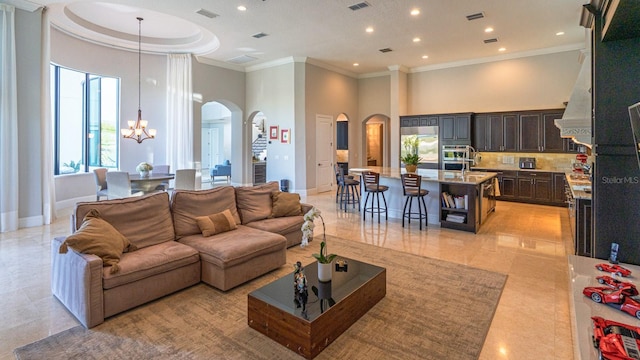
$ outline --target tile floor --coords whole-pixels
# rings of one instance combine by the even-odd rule
[[[498,202],[496,211],[487,221],[479,233],[475,234],[440,228],[432,225],[420,231],[415,224],[403,229],[400,220],[390,219],[379,224],[368,219],[364,222],[357,211],[343,212],[338,210],[333,192],[305,197],[303,201],[317,206],[322,212],[328,234],[389,248],[508,274],[508,279],[479,359],[573,359],[573,353],[569,301],[567,255],[571,240],[567,211],[563,208],[503,202]],[[79,324],[50,293],[50,238],[69,233],[68,216],[61,216],[54,224],[0,234],[0,345],[0,360],[13,359],[12,349],[72,327]],[[434,293],[432,298],[447,301],[446,294]]]

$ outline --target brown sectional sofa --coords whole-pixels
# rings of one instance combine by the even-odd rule
[[[113,275],[108,267],[103,267],[102,259],[94,255],[79,253],[70,248],[66,254],[60,254],[58,250],[66,237],[54,238],[51,245],[52,261],[52,292],[85,327],[90,328],[103,322],[105,318],[190,286],[201,281],[225,291],[286,264],[286,248],[300,243],[302,235],[300,228],[304,220],[301,215],[271,218],[271,193],[278,190],[278,182],[272,182],[258,187],[220,187],[209,190],[175,191],[170,202],[168,194],[164,192],[124,199],[78,203],[71,217],[72,233],[79,229],[86,214],[92,209],[98,209],[101,217],[123,234],[138,250],[122,254],[119,264],[120,270]],[[237,224],[237,229],[207,237],[203,236],[194,218],[220,212],[230,210]],[[302,215],[312,208],[309,204],[302,204]]]

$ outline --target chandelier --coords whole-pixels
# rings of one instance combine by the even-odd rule
[[[141,26],[142,17],[136,17],[139,22],[138,55],[138,100],[139,98],[138,107],[138,113],[137,120],[128,120],[128,128],[121,129],[121,133],[124,138],[132,139],[140,143],[145,140],[155,138],[156,133],[156,129],[147,129],[148,121],[146,120],[142,120],[142,113],[140,104],[141,92]]]

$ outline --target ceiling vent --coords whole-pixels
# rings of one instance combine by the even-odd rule
[[[499,42],[497,38],[489,38],[491,39],[486,39],[482,41],[486,44]]]
[[[384,49],[379,49],[380,52],[385,53],[390,52],[393,50],[390,48],[382,48]]]
[[[195,12],[206,17],[211,18],[215,18],[219,16],[219,15],[212,12],[208,10],[200,8],[202,9],[199,10]]]
[[[258,39],[269,35],[263,32],[259,32],[261,33],[257,33],[251,36]]]
[[[363,2],[349,6],[350,9],[354,11],[356,11],[370,6],[370,4],[366,2]]]
[[[257,58],[250,56],[246,55],[242,55],[227,60],[228,63],[236,64],[239,65],[247,63],[252,61],[257,60]]]
[[[479,19],[484,18],[484,13],[482,12],[478,12],[480,13],[477,13],[469,15],[466,16],[467,20],[472,21],[470,20],[475,20]]]

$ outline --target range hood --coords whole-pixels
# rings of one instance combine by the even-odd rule
[[[562,118],[554,121],[556,126],[560,129],[562,138],[570,138],[575,142],[591,148],[592,136],[592,128],[591,119],[592,109],[591,86],[591,55],[583,53],[582,60],[582,65],[571,95]]]

